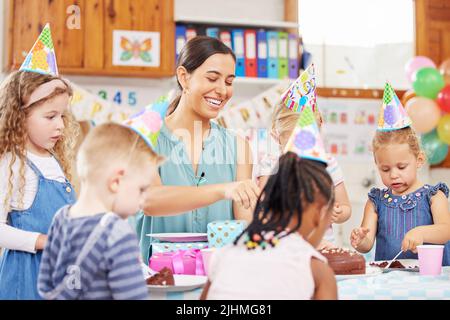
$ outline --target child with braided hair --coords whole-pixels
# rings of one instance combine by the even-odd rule
[[[327,264],[326,259],[317,252],[315,248],[320,242],[325,232],[330,227],[334,202],[334,188],[332,180],[326,169],[326,157],[317,127],[310,109],[306,108],[306,112],[311,112],[300,120],[288,144],[288,152],[280,158],[278,172],[270,177],[258,200],[252,221],[243,233],[231,244],[214,252],[209,263],[209,280],[204,289],[201,299],[263,299],[337,299],[336,283],[333,272]]]

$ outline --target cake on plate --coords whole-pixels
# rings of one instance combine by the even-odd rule
[[[355,251],[352,251],[348,249],[338,248],[334,248],[332,249],[326,249],[319,251],[328,261],[329,266],[331,267],[336,275],[349,275],[366,274],[366,262],[364,257],[360,254]]]
[[[165,267],[162,269],[157,273],[147,279],[146,282],[149,285],[157,285],[166,286],[175,285],[174,277],[172,272],[169,268]]]

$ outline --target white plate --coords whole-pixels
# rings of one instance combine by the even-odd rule
[[[352,279],[362,278],[375,276],[383,273],[382,269],[378,267],[375,267],[369,266],[367,263],[366,268],[366,273],[364,274],[359,274],[339,275],[335,275],[337,281]]]
[[[165,286],[151,285],[147,285],[148,290],[152,292],[176,292],[187,291],[202,287],[206,284],[208,278],[206,276],[186,275],[174,275],[175,286]]]
[[[147,234],[147,236],[157,239],[161,241],[170,242],[201,242],[208,241],[207,237],[207,233],[161,233],[157,234]]]
[[[419,264],[418,259],[397,259],[405,268],[383,268],[377,267],[380,269],[385,273],[387,272],[396,271],[418,272],[419,272]],[[375,261],[373,262],[379,264],[385,261],[385,260],[381,261]]]

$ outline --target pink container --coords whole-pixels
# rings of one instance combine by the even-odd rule
[[[419,265],[420,275],[434,275],[432,276],[440,275],[442,271],[442,265],[443,257],[444,245],[420,245],[416,247],[418,251]]]
[[[199,249],[191,249],[189,250],[180,250],[175,252],[171,252],[157,253],[153,254],[150,259],[149,266],[151,269],[159,272],[162,268],[166,267],[172,270],[173,274],[198,275],[205,275],[205,271],[203,265],[203,260]]]
[[[208,271],[209,267],[210,259],[213,253],[216,249],[214,248],[205,248],[207,249],[202,249],[201,252],[203,261],[204,271],[205,269],[205,274],[208,275]]]

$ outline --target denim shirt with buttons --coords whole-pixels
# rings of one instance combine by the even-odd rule
[[[449,193],[449,189],[445,183],[439,183],[434,186],[426,184],[417,190],[406,195],[394,195],[390,189],[386,189],[372,188],[368,195],[369,199],[373,202],[378,218],[376,240],[375,260],[391,260],[401,249],[401,244],[406,233],[410,230],[418,226],[433,225],[433,217],[431,211],[431,199],[440,189],[448,199]],[[443,265],[450,265],[450,242],[446,243],[444,250]],[[408,251],[401,254],[397,259],[417,259],[418,255]]]

